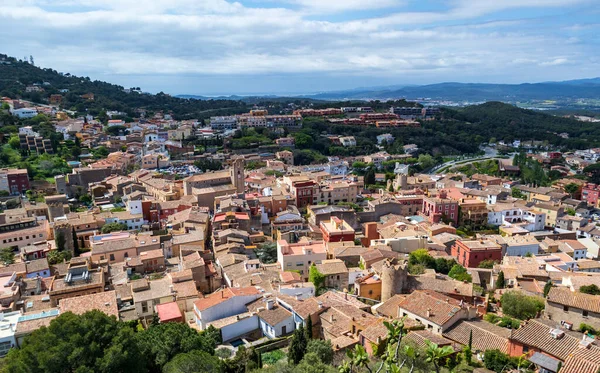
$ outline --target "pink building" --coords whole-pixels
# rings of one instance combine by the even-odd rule
[[[458,201],[447,198],[447,193],[441,190],[438,197],[425,197],[423,200],[423,207],[422,214],[432,223],[438,223],[444,221],[453,223],[453,225],[457,227],[459,218]]]
[[[582,201],[586,202],[588,205],[597,206],[598,200],[600,196],[600,188],[597,184],[589,183],[582,187],[582,195],[581,197]]]
[[[282,271],[294,270],[299,272],[304,280],[308,282],[309,269],[312,264],[318,264],[327,259],[327,255],[324,241],[313,241],[302,239],[297,243],[289,243],[285,240],[279,240],[277,243],[277,247],[278,263],[281,267]]]

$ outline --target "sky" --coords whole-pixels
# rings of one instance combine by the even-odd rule
[[[220,95],[239,94],[300,94],[365,87],[449,82],[519,83],[590,78],[600,76],[600,0],[244,0],[235,2],[224,0],[0,0],[0,52],[19,58],[32,55],[37,65],[130,87],[141,87],[143,91],[175,94]]]

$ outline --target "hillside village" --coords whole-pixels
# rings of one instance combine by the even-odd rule
[[[107,118],[80,117],[59,108],[6,97],[3,106],[18,122],[42,117],[51,123],[62,145],[69,141],[82,151],[67,162],[68,171],[48,177],[31,177],[31,169],[10,167],[0,170],[3,211],[0,215],[2,305],[0,356],[20,347],[29,335],[68,311],[80,315],[95,309],[146,329],[153,323],[182,323],[197,331],[218,328],[222,347],[235,352],[240,346],[286,348],[297,329],[309,327],[310,338],[329,340],[338,363],[359,345],[371,356],[380,356],[390,335],[386,323],[402,319],[406,340],[425,347],[427,341],[451,348],[449,355],[471,354],[473,361],[485,363],[486,351],[495,350],[507,358],[523,358],[538,372],[595,373],[600,369],[600,344],[595,337],[600,329],[600,236],[599,215],[600,185],[594,184],[600,149],[593,148],[567,152],[543,144],[499,141],[490,145],[506,154],[437,165],[414,144],[401,144],[401,151],[388,153],[386,146],[396,141],[391,133],[377,135],[378,150],[365,155],[330,156],[325,163],[297,164],[296,142],[306,140],[295,134],[311,118],[322,117],[330,124],[379,127],[417,127],[439,114],[435,109],[408,107],[376,112],[367,106],[325,109],[297,108],[287,114],[270,115],[267,108],[256,107],[248,113],[197,120],[174,120],[166,111],[127,122],[119,112],[105,112]],[[22,155],[53,156],[58,151],[54,140],[40,134],[34,125],[22,125],[5,146]],[[361,147],[353,136],[323,135],[330,143],[343,148]],[[522,182],[526,172],[557,175],[546,183]],[[278,136],[266,151],[259,142],[263,128]],[[44,83],[26,87],[30,91],[43,90]],[[491,162],[491,169],[479,174],[484,162]],[[49,103],[60,104],[60,95],[52,95]]]

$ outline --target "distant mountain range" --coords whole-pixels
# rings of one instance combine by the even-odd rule
[[[425,98],[437,100],[464,101],[512,101],[535,100],[559,100],[583,98],[593,98],[600,99],[600,78],[554,82],[511,84],[463,83],[451,82],[418,86],[406,86],[395,89],[369,89],[328,92],[305,96],[309,98],[327,100],[377,99],[382,100],[406,98],[407,99],[420,99]]]
[[[423,99],[457,101],[461,102],[468,101],[474,102],[483,101],[500,101],[509,102],[535,100],[572,100],[582,98],[600,99],[600,78],[553,82],[510,84],[466,83],[450,82],[426,85],[402,85],[378,87],[365,87],[346,90],[300,95],[295,97],[319,100],[384,100],[405,98],[411,100]],[[247,101],[251,97],[237,96],[206,97],[202,96],[182,95],[176,97],[203,99],[230,99]],[[261,98],[275,99],[279,96],[269,95]]]

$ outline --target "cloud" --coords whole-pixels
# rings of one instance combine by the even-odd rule
[[[301,0],[246,2],[230,2],[223,0],[7,0],[0,9],[0,36],[4,43],[2,52],[19,56],[33,54],[37,63],[62,71],[93,76],[107,74],[112,76],[157,75],[212,75],[227,76],[236,75],[317,74],[325,79],[336,75],[377,77],[383,79],[432,79],[455,80],[494,77],[548,80],[558,74],[586,73],[598,64],[598,51],[586,47],[586,42],[560,30],[583,23],[575,20],[558,28],[543,17],[523,19],[520,11],[496,20],[491,15],[511,9],[586,6],[585,0],[559,0],[449,1],[446,7],[430,11],[419,11],[403,0],[327,0]],[[590,25],[590,31],[600,31],[600,25]],[[323,15],[322,20],[314,20],[314,14]],[[350,13],[352,21],[340,15]],[[376,8],[384,12],[368,13]]]
[[[569,62],[568,59],[564,58],[557,58],[539,63],[540,66],[556,66],[565,64]]]

